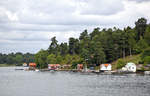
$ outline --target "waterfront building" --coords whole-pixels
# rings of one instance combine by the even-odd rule
[[[36,66],[36,63],[29,63],[29,70],[35,70]]]
[[[110,64],[101,64],[100,67],[100,71],[111,71],[112,69],[112,65]]]
[[[26,67],[28,66],[27,63],[22,63],[24,64],[21,66]]]
[[[77,64],[77,70],[83,70],[83,64]]]
[[[136,65],[134,63],[130,62],[126,64],[125,67],[122,68],[123,71],[134,72],[136,72]]]
[[[61,67],[61,65],[59,64],[48,64],[48,69],[51,70],[59,70]]]

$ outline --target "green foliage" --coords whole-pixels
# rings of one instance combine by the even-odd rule
[[[56,55],[55,54],[51,54],[49,55],[48,55],[46,60],[48,64],[56,64]]]
[[[146,25],[147,21],[145,18],[139,18],[141,19],[137,19],[139,20],[135,22],[136,28],[135,26],[137,33],[137,41],[141,39],[141,36],[143,39],[144,36],[147,24]]]
[[[150,56],[145,56],[143,59],[144,64],[150,64]]]
[[[94,39],[90,42],[90,54],[92,54],[91,63],[94,64],[100,64],[105,61],[105,54],[102,47],[101,42],[98,41],[98,35],[94,35],[96,36],[92,38]]]
[[[83,30],[85,31],[81,33],[79,39],[80,40],[84,40],[88,37],[88,33],[87,30]]]
[[[141,71],[145,71],[145,68],[143,67],[141,67]]]
[[[54,38],[51,38],[51,43],[48,49],[48,52],[51,54],[58,54],[59,47],[57,43],[58,41],[57,42],[56,37],[52,37]]]
[[[65,55],[68,54],[68,47],[67,43],[61,43],[59,47],[61,48],[59,48],[60,52],[61,55]]]
[[[146,31],[144,37],[145,40],[150,47],[150,24],[149,24],[146,29]]]
[[[17,54],[15,58],[14,58],[16,62],[18,65],[22,65],[23,57],[22,55],[18,54]]]
[[[117,69],[119,69],[125,66],[126,64],[126,63],[123,59],[119,59],[117,63]]]
[[[46,60],[47,62],[48,51],[44,50],[40,50],[36,55],[35,53],[35,61],[37,65],[37,67],[41,69],[42,68],[47,68],[47,64]]]
[[[149,47],[145,40],[144,39],[140,39],[138,43],[137,44],[137,51],[140,53],[145,49]]]
[[[14,64],[18,65],[22,65],[24,62],[28,64],[30,62],[34,62],[34,54],[27,53],[23,54],[18,52],[19,53],[2,54],[0,52],[0,64],[3,64],[16,65]]]
[[[64,58],[60,55],[57,55],[56,60],[56,64],[61,64],[61,63],[63,59]]]
[[[141,56],[142,60],[146,57],[149,56],[150,56],[150,47],[148,48],[143,51]]]
[[[73,54],[79,54],[80,49],[79,46],[79,40],[72,37],[70,38],[69,39],[69,54],[75,55]]]

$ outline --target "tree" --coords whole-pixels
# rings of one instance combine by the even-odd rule
[[[118,37],[117,34],[118,36],[117,32],[115,35],[112,29],[110,27],[108,30],[102,31],[104,33],[101,33],[101,37],[99,38],[104,38],[100,40],[102,43],[103,48],[106,55],[106,59],[108,63],[111,62],[116,59],[118,55],[117,56],[118,52],[115,51],[119,49],[116,47],[119,47],[117,44],[121,36],[120,37],[121,32]],[[117,37],[115,37],[116,35]]]
[[[66,55],[68,52],[68,47],[67,43],[61,43],[60,46],[60,54],[62,55]]]
[[[87,30],[84,30],[80,35],[79,40],[84,40],[87,36],[88,38],[88,34]]]
[[[35,53],[35,61],[37,65],[38,68],[47,68],[47,64],[46,60],[47,62],[48,51],[46,50],[41,49],[36,55]]]
[[[23,56],[21,54],[17,54],[15,58],[16,64],[22,65],[23,61]]]
[[[147,20],[144,18],[139,18],[141,19],[137,19],[139,20],[135,22],[136,27],[135,25],[135,27],[137,32],[137,41],[140,40],[141,37],[144,38],[144,34],[146,29],[147,24]]]
[[[92,40],[94,36],[99,34],[100,30],[99,32],[100,28],[98,26],[97,28],[93,28],[95,29],[91,32],[93,33],[90,33],[90,37]]]
[[[150,47],[146,49],[142,52],[141,59],[142,57],[142,59],[147,56],[150,56]]]
[[[129,55],[132,56],[132,50],[133,52],[136,48],[136,43],[135,36],[136,38],[135,34],[135,30],[134,29],[130,29],[132,28],[128,26],[125,30],[126,34],[127,38],[126,36],[127,42],[125,42],[129,44],[125,47],[128,49],[129,49]],[[127,52],[127,54],[128,54],[128,53]]]
[[[148,45],[144,39],[140,39],[138,43],[137,44],[138,51],[139,53],[143,51],[144,49],[148,48]]]
[[[61,63],[63,59],[64,58],[60,55],[57,55],[56,60],[56,64],[61,64]]]
[[[149,24],[146,29],[146,31],[144,37],[145,40],[150,47],[150,24]]]
[[[57,56],[58,53],[58,49],[59,51],[58,47],[58,43],[57,45],[58,40],[57,42],[55,35],[52,39],[51,37],[51,43],[48,49],[49,53],[52,54],[56,54]]]
[[[104,62],[105,62],[105,54],[102,47],[101,42],[98,41],[98,37],[99,39],[98,35],[95,35],[95,37],[93,39],[90,43],[90,48],[91,60],[92,64],[97,64],[98,65]]]
[[[72,56],[69,54],[68,53],[65,57],[65,63],[67,64],[71,64],[72,62]]]
[[[48,55],[46,60],[47,62],[47,64],[56,64],[57,59],[56,61],[56,55],[55,54],[51,54],[49,55]]]
[[[145,56],[143,59],[144,64],[150,64],[150,56]]]
[[[73,54],[79,54],[79,40],[72,37],[70,38],[69,39],[69,54],[75,55]]]

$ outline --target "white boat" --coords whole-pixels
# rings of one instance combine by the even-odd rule
[[[36,72],[39,72],[39,69],[35,69]]]

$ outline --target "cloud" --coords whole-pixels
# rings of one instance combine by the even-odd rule
[[[50,43],[50,38],[56,35],[58,42],[67,42],[69,37],[73,37],[77,38],[84,29],[86,29],[90,32],[96,27],[105,28],[113,27],[115,26],[121,28],[128,26],[128,25],[133,27],[136,20],[141,17],[145,17],[149,20],[150,16],[149,9],[150,4],[149,0],[58,0],[31,0],[0,0],[0,52],[6,53],[15,51],[28,52],[36,52],[42,48],[47,49]]]
[[[139,3],[144,2],[150,2],[150,0],[127,0],[130,1],[134,1]]]
[[[120,0],[108,0],[110,1],[106,0],[87,0],[83,2],[81,2],[79,7],[81,11],[81,14],[89,15],[93,14],[92,15],[94,14],[95,15],[110,15],[114,14],[119,13],[119,12],[124,10],[124,6],[122,1]]]

